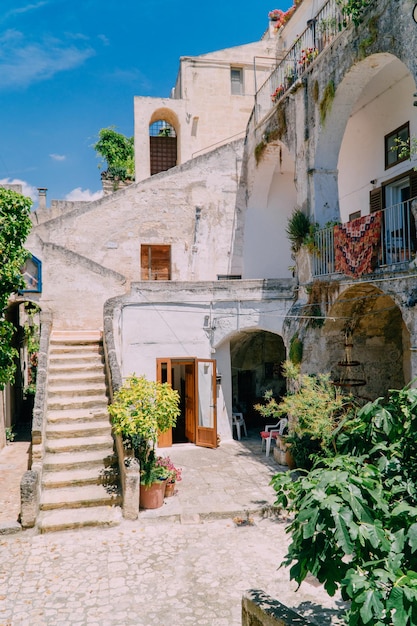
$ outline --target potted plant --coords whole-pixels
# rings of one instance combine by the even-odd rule
[[[176,468],[170,457],[163,457],[159,456],[156,461],[156,465],[164,469],[167,473],[167,477],[165,485],[165,497],[169,497],[174,495],[176,483],[182,480],[182,468]]]
[[[175,425],[180,412],[179,405],[179,394],[167,383],[147,380],[144,376],[139,377],[132,375],[125,382],[119,390],[115,393],[113,403],[108,407],[115,433],[122,436],[124,447],[132,452],[140,464],[140,507],[145,508],[157,508],[162,507],[166,480],[170,474],[164,466],[158,465],[155,450],[159,431],[164,432]]]
[[[330,457],[335,454],[335,438],[340,420],[352,411],[353,402],[351,397],[343,395],[338,388],[333,385],[329,374],[320,373],[315,375],[301,374],[299,365],[288,360],[283,363],[283,372],[288,384],[288,392],[278,404],[268,391],[265,397],[267,401],[265,405],[256,406],[263,416],[278,418],[284,415],[288,415],[288,435],[281,438],[281,444],[287,452],[287,464],[291,467],[292,459],[295,466],[299,468],[310,469],[316,456]]]

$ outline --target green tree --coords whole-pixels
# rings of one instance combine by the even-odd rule
[[[310,572],[319,579],[331,596],[340,588],[343,599],[351,602],[345,621],[351,626],[416,626],[417,619],[417,389],[407,387],[402,390],[392,390],[386,402],[381,398],[364,406],[354,417],[347,419],[337,441],[339,453],[334,459],[321,459],[310,472],[300,475],[295,479],[289,472],[273,477],[273,484],[277,494],[277,504],[283,506],[295,514],[289,528],[292,539],[284,564],[291,565],[290,576],[300,584]]]
[[[100,130],[98,135],[99,139],[93,146],[98,156],[102,158],[107,164],[107,172],[109,176],[122,180],[130,179],[134,179],[134,138],[125,136],[115,131],[114,127],[108,127]],[[100,163],[99,167],[103,166]]]
[[[29,254],[23,245],[31,229],[30,211],[32,200],[14,191],[0,188],[0,332],[0,389],[4,388],[5,384],[14,380],[15,360],[18,355],[16,350],[12,346],[14,331],[13,325],[5,319],[4,315],[10,295],[25,287],[21,269]]]

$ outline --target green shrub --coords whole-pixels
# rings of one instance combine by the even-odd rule
[[[310,473],[300,473],[297,479],[289,472],[277,475],[271,480],[278,497],[276,502],[295,514],[288,529],[291,534],[291,545],[282,565],[291,565],[290,576],[300,584],[310,572],[317,577],[331,596],[340,588],[343,599],[351,603],[345,619],[350,626],[414,626],[417,621],[417,389],[407,388],[391,391],[387,402],[381,398],[364,406],[355,416],[347,418],[340,426],[336,444],[339,454],[333,458],[319,459]]]

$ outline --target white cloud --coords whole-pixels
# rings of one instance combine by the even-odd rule
[[[52,160],[57,161],[62,161],[66,160],[66,155],[62,155],[53,153],[49,155]]]
[[[49,79],[60,72],[78,67],[96,53],[91,47],[78,47],[73,43],[55,38],[46,37],[39,41],[30,41],[29,37],[14,29],[10,29],[0,34],[0,73],[2,77],[0,84],[0,89],[12,87],[26,87],[31,84]]]
[[[20,179],[14,178],[15,179],[9,178],[0,179],[0,185],[19,185],[23,188],[21,193],[25,196],[29,197],[36,202],[38,198],[38,193],[37,188]]]
[[[100,199],[103,195],[103,190],[92,192],[88,189],[84,190],[80,187],[74,189],[66,195],[64,199],[70,201],[84,201],[89,202]]]
[[[16,7],[8,11],[4,14],[2,19],[3,21],[12,17],[16,15],[23,14],[33,10],[36,10],[45,6],[48,4],[48,0],[41,0],[36,3],[27,4],[21,7]]]

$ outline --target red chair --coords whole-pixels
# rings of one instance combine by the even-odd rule
[[[266,445],[266,456],[269,456],[271,444],[272,440],[276,440],[278,436],[282,436],[288,424],[288,418],[281,418],[277,424],[273,425],[266,425],[265,430],[260,432],[262,446],[261,447],[261,452],[263,448],[264,441]]]

